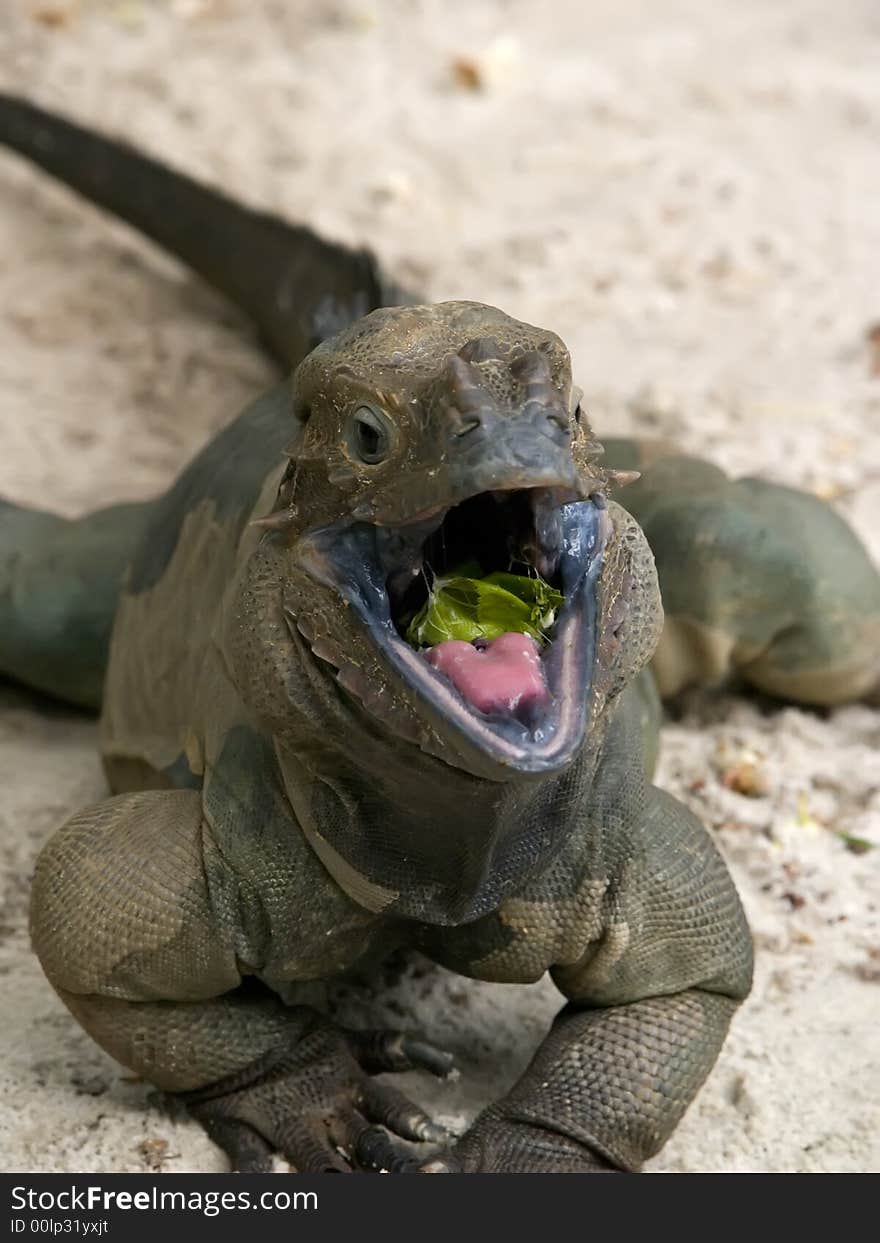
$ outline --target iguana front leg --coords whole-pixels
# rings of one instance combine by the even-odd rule
[[[279,1151],[302,1172],[348,1171],[355,1162],[364,1167],[404,1168],[412,1160],[375,1123],[409,1140],[438,1140],[444,1134],[406,1097],[372,1080],[372,1072],[421,1068],[443,1075],[452,1065],[447,1055],[417,1040],[394,1033],[354,1033],[341,1030],[307,1007],[286,1007],[269,994],[255,996],[240,988],[243,974],[259,968],[261,907],[249,892],[249,882],[230,874],[203,819],[200,795],[189,791],[152,791],[113,798],[73,817],[40,854],[32,894],[32,931],[35,947],[49,980],[80,1023],[117,1060],[163,1089],[183,1093],[192,1111],[241,1172],[267,1169],[272,1151]]]
[[[557,957],[551,973],[568,1001],[525,1074],[507,1097],[489,1107],[454,1148],[423,1167],[426,1172],[593,1172],[637,1169],[664,1145],[716,1060],[733,1013],[751,985],[751,944],[744,917],[726,868],[704,829],[679,802],[652,788],[631,839],[624,806],[616,820],[606,817],[601,838],[609,867],[603,879],[592,858],[581,876],[561,867],[501,910],[493,931],[487,924],[459,934],[461,950],[477,956],[469,972],[488,979],[530,978],[540,973],[542,952]]]
[[[450,1154],[425,1164],[422,1172],[541,1173],[635,1172],[665,1144],[716,1060],[738,1001],[697,989],[601,1010],[571,1005],[560,1013],[524,1077],[505,1099],[488,1108]]]

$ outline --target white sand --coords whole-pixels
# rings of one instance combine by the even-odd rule
[[[538,7],[526,0],[337,0],[80,0],[7,0],[0,9],[0,84],[120,132],[187,169],[341,239],[372,244],[394,272],[434,297],[475,297],[559,331],[568,342],[597,428],[669,435],[727,465],[832,495],[880,556],[880,380],[871,378],[864,331],[880,314],[879,16],[869,0],[745,0],[735,5],[687,0],[564,0]],[[710,824],[735,873],[757,938],[758,980],[709,1081],[655,1170],[859,1171],[880,1169],[879,851],[852,854],[836,830],[880,842],[880,714],[860,706],[823,716],[704,697],[667,733],[661,778]],[[271,375],[236,315],[174,265],[5,155],[0,161],[0,493],[75,514],[99,502],[153,494]],[[124,1074],[82,1034],[49,990],[29,950],[25,925],[28,880],[35,852],[68,813],[103,794],[92,723],[7,689],[0,693],[0,1166],[9,1170],[140,1171],[161,1155],[168,1170],[221,1170],[222,1158],[197,1129]],[[448,1121],[460,1121],[523,1066],[558,1003],[551,987],[483,987],[432,973],[401,984],[390,1004],[461,1053],[464,1076],[452,1087],[409,1084]],[[722,785],[722,772],[755,757],[769,793],[750,799]],[[486,88],[475,93],[456,83],[450,66],[466,57]]]

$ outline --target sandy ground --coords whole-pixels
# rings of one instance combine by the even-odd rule
[[[325,0],[4,0],[0,8],[0,83],[122,133],[198,174],[342,239],[372,244],[399,276],[436,297],[475,297],[557,330],[567,339],[597,427],[668,435],[730,467],[811,488],[839,503],[880,556],[880,380],[872,378],[865,329],[880,316],[880,76],[880,15],[872,2],[560,0],[537,8],[530,0]],[[667,731],[660,779],[709,823],[732,867],[756,933],[758,982],[709,1081],[654,1170],[857,1171],[880,1169],[879,850],[854,853],[841,833],[880,844],[880,715],[858,705],[826,715],[703,696]],[[0,159],[0,493],[74,513],[117,498],[152,495],[271,375],[237,316],[173,265],[9,156]],[[223,1160],[198,1130],[94,1048],[55,999],[30,953],[24,921],[34,853],[68,812],[103,794],[92,723],[7,688],[0,692],[0,1167],[18,1171],[219,1170]],[[483,987],[415,969],[393,987],[386,1012],[457,1048],[464,1073],[452,1086],[408,1085],[456,1125],[521,1069],[559,1002],[552,987]],[[731,770],[754,763],[767,791],[750,798],[729,787]]]

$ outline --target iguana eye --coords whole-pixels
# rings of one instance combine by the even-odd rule
[[[357,408],[350,418],[347,437],[350,450],[365,464],[377,464],[383,461],[389,454],[392,442],[391,429],[387,419],[371,407],[363,406]]]

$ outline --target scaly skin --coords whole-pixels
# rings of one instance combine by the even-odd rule
[[[279,353],[297,366],[292,381],[261,399],[202,453],[163,499],[130,515],[102,577],[89,524],[65,524],[67,580],[53,587],[54,519],[15,508],[0,519],[0,621],[0,666],[39,686],[65,666],[68,698],[96,701],[112,610],[112,644],[103,688],[102,753],[115,796],[71,818],[38,859],[32,902],[33,943],[52,985],[85,1029],[123,1065],[184,1099],[238,1170],[265,1170],[277,1150],[302,1171],[369,1169],[486,1172],[604,1172],[636,1169],[663,1145],[710,1069],[751,977],[751,941],[731,879],[707,834],[684,807],[649,783],[659,717],[648,661],[665,693],[737,670],[761,689],[820,704],[860,695],[876,684],[880,584],[855,537],[824,507],[803,495],[752,481],[730,482],[705,464],[655,461],[628,496],[653,545],[671,618],[665,629],[653,559],[640,526],[605,494],[624,478],[598,466],[598,447],[572,387],[568,354],[559,338],[474,302],[375,310],[304,356],[323,296],[321,268],[305,278],[295,312],[281,299],[260,319],[269,272],[294,270],[297,247],[313,256],[316,240],[250,218],[241,236],[263,238],[257,293],[225,286],[252,310]],[[591,571],[573,589],[554,642],[570,655],[556,690],[549,744],[479,720],[393,638],[385,586],[403,575],[421,542],[408,534],[470,498],[485,497],[479,524],[501,523],[486,495],[525,489],[582,518],[575,541]],[[471,978],[525,983],[550,972],[567,1001],[524,1077],[459,1140],[422,1164],[400,1142],[440,1139],[429,1118],[372,1074],[415,1067],[445,1074],[449,1058],[424,1042],[390,1033],[347,1033],[293,1000],[298,983],[336,977],[408,945]],[[0,97],[13,144],[94,196],[90,159],[63,159],[78,144],[112,167],[117,147]],[[119,166],[210,214],[213,196],[124,151]],[[343,287],[358,290],[365,259],[321,245]],[[168,237],[150,230],[223,286],[198,236]],[[48,597],[67,624],[57,641],[25,642]],[[608,457],[622,471],[652,451],[614,441]],[[101,582],[105,628],[83,612],[90,582]],[[56,140],[45,160],[31,132],[34,115]],[[102,200],[136,219],[122,192],[101,184]],[[243,211],[223,200],[218,226],[233,230]],[[566,545],[551,521],[537,556]]]
[[[266,398],[191,467],[148,525],[118,605],[102,721],[106,769],[120,796],[72,818],[41,855],[34,884],[33,942],[51,982],[85,1028],[120,1061],[164,1088],[190,1094],[193,1109],[241,1169],[262,1165],[276,1146],[300,1169],[338,1168],[337,1144],[358,1161],[404,1167],[404,1157],[373,1148],[372,1122],[391,1123],[404,1138],[428,1126],[413,1105],[379,1099],[344,1037],[310,1014],[234,990],[253,977],[282,997],[298,982],[335,975],[402,945],[417,945],[434,958],[475,977],[525,982],[551,970],[571,1001],[522,1084],[439,1162],[446,1169],[634,1168],[661,1145],[714,1061],[736,1003],[748,992],[751,944],[733,887],[705,833],[682,808],[646,784],[636,699],[624,690],[651,653],[662,620],[651,560],[639,528],[613,502],[597,594],[596,643],[587,724],[572,758],[542,774],[510,772],[423,708],[338,592],[301,569],[316,531],[366,505],[399,522],[439,497],[479,491],[487,470],[505,473],[504,449],[457,461],[449,410],[463,400],[447,362],[449,353],[490,337],[513,362],[485,362],[515,423],[522,400],[517,351],[548,338],[561,402],[570,387],[567,356],[557,341],[476,303],[378,312],[309,356],[287,391]],[[397,414],[397,459],[371,474],[347,461],[338,421],[368,390],[372,401]],[[264,482],[241,468],[218,479],[218,463],[240,462],[240,438],[275,457],[304,405],[310,420]],[[563,447],[587,493],[604,482],[591,463],[591,432],[573,408]],[[384,360],[404,351],[422,363],[394,377]],[[287,517],[268,533],[247,520],[270,509]],[[526,467],[530,479],[559,451],[553,438],[544,463]],[[648,1099],[639,1094],[646,1075],[657,1085]]]

